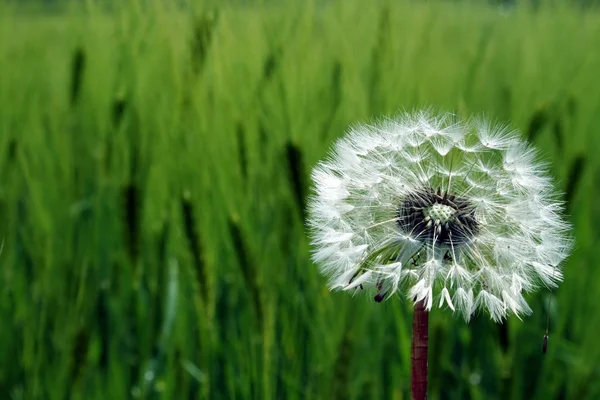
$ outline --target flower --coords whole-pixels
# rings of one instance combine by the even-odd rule
[[[523,295],[541,286],[556,287],[562,276],[560,265],[571,251],[570,226],[561,215],[563,210],[544,164],[537,160],[537,152],[505,126],[495,125],[479,117],[460,120],[452,114],[427,110],[406,113],[373,124],[353,126],[344,138],[338,140],[327,158],[316,165],[312,171],[313,191],[307,208],[313,260],[330,280],[330,289],[371,289],[378,303],[399,291],[415,302],[423,301],[427,310],[436,305],[461,313],[467,322],[477,310],[487,310],[494,321],[500,321],[511,313],[516,315],[532,313]]]

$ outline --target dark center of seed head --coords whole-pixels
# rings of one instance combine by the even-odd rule
[[[428,188],[407,195],[402,201],[398,209],[398,225],[403,232],[413,238],[424,243],[450,245],[457,246],[469,242],[478,231],[478,224],[475,218],[475,207],[469,200],[447,192],[442,194],[440,188],[436,191]]]

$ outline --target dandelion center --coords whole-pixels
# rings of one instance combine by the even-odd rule
[[[441,223],[445,223],[449,221],[454,214],[458,211],[450,206],[445,205],[436,203],[430,207],[424,210],[424,214],[428,217],[435,221],[440,221]]]
[[[436,191],[425,189],[408,195],[404,198],[398,210],[398,224],[403,233],[423,243],[449,245],[457,246],[466,243],[471,240],[478,230],[478,225],[475,215],[475,207],[466,199],[447,192],[442,194],[440,188]]]

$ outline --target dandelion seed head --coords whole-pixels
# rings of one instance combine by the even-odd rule
[[[311,232],[312,258],[328,278],[332,289],[363,290],[373,293],[375,301],[384,301],[397,292],[413,301],[424,301],[427,311],[435,305],[462,314],[467,321],[479,310],[488,312],[492,319],[499,322],[510,314],[520,315],[532,313],[523,295],[542,286],[555,287],[562,279],[561,264],[571,252],[570,224],[562,217],[563,209],[545,165],[539,161],[536,151],[506,126],[496,125],[480,118],[460,120],[450,113],[438,113],[427,110],[403,114],[368,125],[356,125],[335,143],[328,157],[315,166],[312,173],[313,190],[308,209],[308,222]]]

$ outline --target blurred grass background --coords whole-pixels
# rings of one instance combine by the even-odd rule
[[[431,399],[591,399],[600,398],[600,347],[598,343],[600,280],[596,277],[600,224],[600,163],[597,154],[600,143],[600,12],[596,9],[562,2],[501,4],[464,2],[364,1],[359,0],[256,3],[241,2],[167,5],[159,1],[133,0],[121,3],[83,2],[42,6],[0,2],[0,207],[0,398],[13,399],[409,399],[411,309],[402,297],[379,304],[369,299],[331,292],[311,261],[303,223],[310,168],[350,124],[429,104],[465,115],[480,113],[511,123],[541,148],[566,199],[578,246],[565,267],[565,281],[554,294],[544,290],[527,297],[535,313],[521,321],[513,317],[500,326],[482,314],[467,324],[449,312],[434,310],[430,320],[429,389]],[[542,355],[541,346],[548,312],[551,320],[548,353]]]

